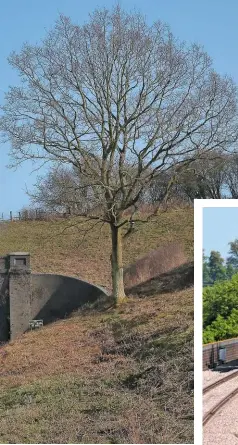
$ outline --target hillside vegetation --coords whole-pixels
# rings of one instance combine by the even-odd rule
[[[70,318],[56,322],[37,331],[30,332],[0,348],[0,443],[193,443],[193,311],[192,264],[188,263],[170,272],[161,275],[131,288],[126,302],[114,308],[107,298],[82,308]],[[0,254],[20,250],[30,251],[32,255],[32,270],[39,272],[52,272],[73,275],[110,288],[110,270],[109,259],[110,251],[109,236],[106,226],[101,229],[97,225],[81,242],[76,226],[59,235],[59,230],[64,230],[66,222],[16,222],[3,225],[0,237]],[[125,240],[124,261],[127,266],[168,241],[179,241],[184,247],[189,259],[191,259],[193,239],[193,209],[180,209],[169,211],[158,216],[155,222],[137,224],[136,231]]]
[[[0,225],[0,255],[15,251],[28,251],[32,254],[31,262],[32,272],[60,273],[79,277],[99,285],[105,286],[110,288],[111,284],[110,263],[111,246],[109,229],[108,225],[95,225],[95,221],[89,223],[84,221],[78,226],[74,226],[70,220],[57,221],[27,221],[7,223]],[[162,243],[169,241],[177,241],[184,245],[186,253],[192,259],[193,247],[193,209],[188,208],[184,209],[177,209],[162,213],[152,221],[147,223],[137,222],[134,233],[125,238],[123,258],[125,266],[133,263],[152,250],[160,247]]]
[[[232,338],[238,336],[238,274],[235,274],[230,280],[226,280],[222,282],[218,282],[211,286],[206,287],[203,292],[203,320],[204,325],[203,338],[204,343],[207,343]]]

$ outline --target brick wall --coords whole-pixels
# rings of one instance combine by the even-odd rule
[[[225,340],[218,342],[212,343],[205,345],[203,345],[203,370],[205,370],[211,367],[214,367],[214,364],[218,364],[222,362],[219,361],[219,350],[221,347],[225,347],[226,356],[225,358],[225,362],[227,362],[238,359],[238,338],[234,338],[232,339]]]

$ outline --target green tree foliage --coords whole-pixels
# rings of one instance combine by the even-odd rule
[[[230,338],[238,335],[238,274],[234,274],[231,280],[216,283],[212,286],[209,286],[204,289],[203,296],[203,325],[204,329],[203,338],[204,343]]]
[[[218,315],[217,319],[210,325],[204,330],[203,339],[203,343],[208,343],[238,336],[238,309],[233,309],[230,315],[227,319],[225,319],[220,315]]]
[[[220,281],[228,280],[232,278],[232,276],[238,272],[238,239],[233,240],[235,241],[229,243],[230,246],[229,255],[226,261],[222,258],[220,252],[216,251],[211,251],[209,256],[205,256],[205,252],[203,249],[203,283],[204,287],[206,286],[213,285],[215,282]]]
[[[213,284],[211,279],[209,266],[208,263],[208,258],[205,254],[205,252],[203,249],[203,285],[205,286]]]
[[[210,275],[212,282],[224,280],[227,278],[226,275],[226,269],[224,265],[224,260],[221,256],[221,254],[217,251],[211,251],[208,262],[209,269],[210,271]]]
[[[224,260],[221,256],[221,254],[217,251],[211,251],[210,255],[208,258],[203,252],[203,282],[205,286],[214,284],[217,281],[221,281],[226,280],[226,279],[231,277],[231,276],[232,271],[230,267],[227,275],[227,269],[225,265],[224,264]]]
[[[227,279],[231,279],[232,277],[237,271],[231,264],[227,264],[226,271]]]
[[[227,259],[227,265],[229,265],[233,267],[237,272],[238,268],[238,239],[233,240],[235,241],[229,243],[230,246],[229,255]]]

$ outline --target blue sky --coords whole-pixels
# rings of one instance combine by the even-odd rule
[[[238,84],[238,28],[237,24],[238,10],[238,2],[234,0],[201,0],[197,1],[183,0],[122,0],[118,3],[127,10],[135,7],[148,17],[148,23],[158,19],[166,22],[170,25],[173,32],[179,39],[202,44],[213,59],[216,70],[221,73],[231,75]],[[1,2],[0,19],[0,39],[1,43],[0,56],[0,103],[2,103],[4,94],[9,85],[18,84],[16,73],[12,71],[7,62],[7,57],[12,50],[19,51],[23,43],[27,41],[33,43],[40,40],[54,23],[60,13],[70,16],[76,23],[81,23],[87,20],[88,14],[97,7],[112,6],[114,2],[106,0],[87,0],[87,2],[78,0],[42,0],[38,2],[30,0],[10,0]],[[6,166],[9,162],[8,155],[8,146],[0,146],[0,213],[7,213],[11,210],[16,211],[28,202],[25,192],[26,185],[29,189],[35,181],[36,173],[31,174],[32,165],[24,165],[16,171],[7,169]]]
[[[214,207],[210,208],[203,208],[203,247],[207,256],[211,250],[215,250],[220,252],[223,258],[226,258],[229,248],[228,242],[235,240],[238,236],[238,208],[232,207]]]

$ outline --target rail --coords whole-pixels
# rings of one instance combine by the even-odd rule
[[[222,399],[205,414],[203,418],[203,426],[207,424],[220,409],[226,404],[234,397],[238,394],[238,388],[237,388],[232,391],[226,396]],[[238,377],[238,370],[230,375],[213,383],[213,384],[209,385],[203,389],[203,394],[207,393],[216,387],[217,387],[234,378]]]

